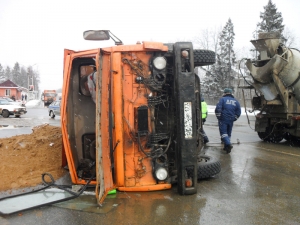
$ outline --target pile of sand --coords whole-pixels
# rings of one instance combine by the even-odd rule
[[[8,138],[4,138],[0,139],[0,160],[1,158],[0,168],[1,174],[0,191],[29,187],[35,186],[42,183],[41,175],[46,172],[51,174],[55,180],[63,176],[66,172],[62,167],[62,139],[61,128],[53,126],[47,124],[39,126],[33,128],[33,134],[20,135]]]

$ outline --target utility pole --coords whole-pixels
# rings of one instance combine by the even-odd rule
[[[37,96],[36,96],[34,84],[34,75],[33,66],[38,65],[36,64],[33,65],[29,67],[28,68],[28,85],[30,97],[30,99],[36,99]]]

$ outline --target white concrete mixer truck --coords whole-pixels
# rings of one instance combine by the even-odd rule
[[[284,139],[299,144],[300,140],[300,54],[299,50],[287,47],[281,42],[279,33],[274,32],[270,33],[260,33],[257,40],[250,41],[255,47],[259,55],[255,60],[247,59],[246,66],[250,72],[251,78],[246,80],[250,87],[255,89],[256,96],[252,98],[252,105],[254,110],[260,111],[256,116],[255,125],[255,130],[261,139],[268,142],[278,143]]]

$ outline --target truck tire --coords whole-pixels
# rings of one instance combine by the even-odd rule
[[[265,132],[257,132],[260,139],[266,142],[273,143],[278,143],[282,141],[284,137],[284,133],[282,132],[282,128],[278,129],[273,129],[276,127],[270,126],[272,127],[267,127]]]
[[[298,147],[300,146],[300,138],[295,136],[291,136],[290,141],[289,141],[291,146]]]
[[[2,111],[2,115],[4,118],[8,118],[9,116],[9,111],[8,110],[4,110]]]
[[[198,180],[208,178],[214,176],[220,172],[221,170],[221,162],[209,156],[204,155],[200,155],[199,157],[198,155],[198,161],[197,176]]]
[[[54,115],[53,111],[50,111],[50,116],[51,118],[55,118],[55,113]]]
[[[216,60],[215,53],[214,51],[208,50],[196,49],[193,51],[194,55],[194,67],[203,66],[211,65],[215,63]]]
[[[267,133],[265,132],[257,132],[258,135],[260,139],[266,142],[270,141],[269,140],[269,137]]]

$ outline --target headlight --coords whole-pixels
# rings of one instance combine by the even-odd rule
[[[153,64],[156,69],[161,70],[165,68],[166,66],[166,59],[163,57],[157,57],[153,60]]]
[[[155,171],[155,175],[158,180],[162,181],[166,179],[168,175],[168,173],[166,169],[162,167],[161,167]]]

